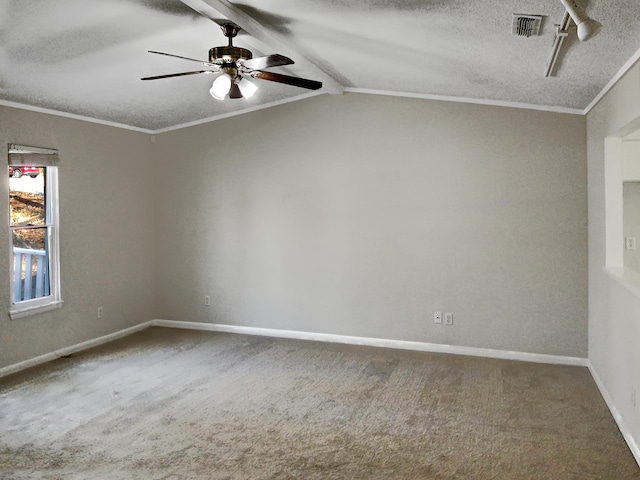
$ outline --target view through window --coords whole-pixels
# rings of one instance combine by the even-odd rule
[[[11,145],[9,151],[9,196],[10,224],[13,259],[13,266],[11,274],[11,295],[12,309],[9,313],[20,313],[59,303],[60,297],[58,277],[58,209],[57,186],[57,152],[53,150]]]
[[[50,224],[47,220],[47,208],[45,195],[46,173],[46,167],[29,166],[29,170],[36,173],[24,174],[22,166],[10,166],[10,218],[14,258],[14,290],[13,303],[49,295],[48,257],[47,253],[48,231]]]

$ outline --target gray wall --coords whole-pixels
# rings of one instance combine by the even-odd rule
[[[158,135],[155,146],[145,134],[0,106],[0,155],[5,156],[8,142],[60,149],[62,162],[60,179],[63,309],[19,320],[8,320],[9,277],[0,277],[0,367],[157,318],[220,323],[418,341],[584,357],[587,351],[585,121],[583,117],[526,110],[346,93],[342,96],[321,96],[225,120]],[[0,256],[0,270],[9,272],[10,259],[8,211],[4,209],[0,237],[7,254]],[[455,326],[436,326],[431,319],[433,310],[454,312]],[[104,319],[96,319],[96,307],[104,306]],[[212,307],[201,305],[206,294],[212,296]],[[0,194],[8,197],[8,179]]]
[[[637,447],[640,442],[640,399],[635,409],[631,400],[633,390],[640,394],[640,284],[631,290],[606,271],[607,238],[605,192],[605,138],[612,136],[622,137],[640,128],[640,65],[636,64],[587,115],[588,148],[589,254],[589,359],[596,373],[611,397],[612,401],[635,440],[636,446],[636,458],[640,458],[640,451]]]
[[[64,304],[60,310],[17,320],[9,320],[7,313],[9,302],[9,277],[11,254],[7,207],[0,209],[0,243],[3,253],[0,257],[0,367],[9,365],[138,324],[154,317],[153,215],[154,193],[151,147],[148,135],[70,119],[0,106],[0,160],[5,166],[3,180],[0,184],[0,199],[8,200],[7,143],[14,143],[59,149],[61,161],[59,180],[60,197],[61,285]],[[98,321],[96,312],[99,305],[104,307],[104,317]]]
[[[587,355],[587,281],[586,136],[585,117],[520,109],[354,94],[323,96],[160,135],[156,142],[157,206],[156,214],[158,311],[160,318],[396,339],[582,357]],[[455,326],[433,325],[434,310],[454,312]],[[212,306],[203,307],[203,295],[212,297]]]

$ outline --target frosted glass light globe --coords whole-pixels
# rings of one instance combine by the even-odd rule
[[[231,85],[232,81],[231,77],[226,73],[224,73],[215,79],[209,92],[213,98],[219,100],[223,100],[229,92]]]

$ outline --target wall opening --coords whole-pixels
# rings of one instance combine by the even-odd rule
[[[640,130],[639,130],[623,138],[622,149],[623,212],[623,230],[624,242],[623,263],[624,267],[640,273],[640,251],[638,243],[640,239]]]
[[[618,133],[605,139],[605,205],[606,245],[606,268],[609,273],[640,297],[640,118],[631,122]]]

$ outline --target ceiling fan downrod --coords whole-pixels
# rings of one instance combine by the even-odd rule
[[[219,26],[228,40],[228,45],[224,46],[214,47],[209,50],[209,62],[214,63],[222,59],[222,67],[228,67],[235,66],[238,60],[250,60],[252,57],[252,52],[247,49],[233,46],[233,38],[236,36],[240,29],[237,25],[230,23],[226,23]]]

